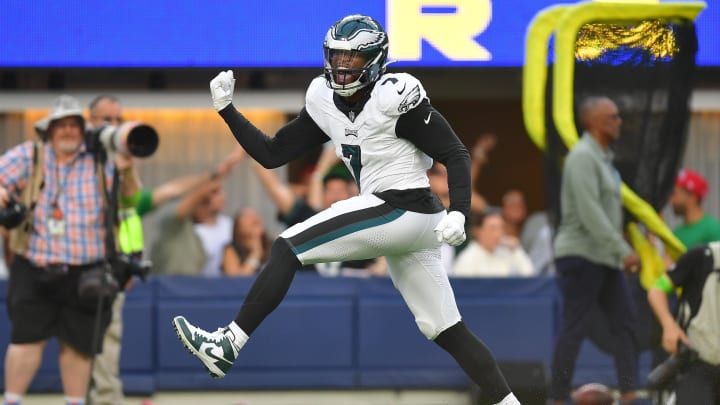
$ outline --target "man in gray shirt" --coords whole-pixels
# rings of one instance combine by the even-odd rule
[[[562,310],[562,321],[553,356],[551,396],[557,405],[564,404],[568,399],[577,356],[582,342],[588,335],[592,321],[592,310],[597,304],[607,316],[614,340],[614,356],[622,405],[643,403],[635,394],[638,382],[638,352],[634,336],[636,317],[628,282],[621,268],[637,270],[640,261],[623,236],[623,214],[620,190],[621,178],[613,165],[609,144],[620,137],[621,120],[616,103],[605,97],[593,97],[583,101],[579,111],[581,122],[586,131],[569,153],[564,164],[561,188],[561,201],[562,215],[554,246],[557,279],[563,299]]]

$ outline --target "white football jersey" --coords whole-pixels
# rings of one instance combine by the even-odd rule
[[[395,128],[398,118],[404,113],[418,106],[427,96],[425,90],[419,80],[407,73],[387,73],[382,75],[370,93],[370,97],[362,109],[349,117],[337,108],[333,100],[333,90],[327,87],[325,77],[318,77],[311,82],[306,95],[306,110],[315,122],[331,139],[334,144],[337,156],[341,158],[357,181],[362,195],[394,189],[398,190],[430,187],[426,172],[432,164],[432,158],[414,146],[410,141],[396,137]]]

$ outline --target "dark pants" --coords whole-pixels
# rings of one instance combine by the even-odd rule
[[[690,366],[688,370],[679,376],[675,388],[677,405],[720,405],[720,366],[713,366],[701,361],[697,361]]]
[[[11,264],[7,298],[7,311],[12,325],[11,334],[11,342],[17,344],[40,342],[54,336],[83,354],[92,355],[102,351],[102,339],[99,339],[99,346],[93,348],[98,299],[78,296],[78,282],[82,272],[96,266],[94,265],[68,266],[67,272],[52,272],[44,268],[36,267],[21,255],[15,255]],[[102,336],[110,323],[112,300],[103,301],[103,310],[100,317],[101,328],[98,336]]]
[[[551,397],[557,400],[567,400],[569,396],[577,357],[583,341],[592,329],[593,311],[597,307],[606,315],[612,339],[611,351],[614,358],[619,390],[624,393],[637,389],[638,367],[638,352],[635,336],[636,313],[625,274],[620,270],[591,262],[581,257],[572,256],[556,259],[557,280],[562,296],[562,320],[553,355]]]

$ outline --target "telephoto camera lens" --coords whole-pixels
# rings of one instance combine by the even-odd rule
[[[648,388],[659,390],[664,388],[673,382],[674,378],[695,360],[697,359],[697,352],[679,341],[677,352],[669,357],[668,359],[653,369],[648,376]]]
[[[105,125],[101,127],[88,130],[86,134],[88,150],[97,152],[102,148],[109,152],[116,152],[128,156],[143,158],[148,157],[155,153],[159,144],[159,138],[155,129],[149,125],[136,121],[125,123],[117,127],[109,125]]]

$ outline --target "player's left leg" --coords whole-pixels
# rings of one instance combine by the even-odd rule
[[[374,195],[356,197],[337,203],[307,220],[286,230],[273,244],[269,260],[254,282],[234,322],[214,332],[208,332],[193,325],[180,315],[174,318],[173,325],[181,341],[191,353],[198,357],[213,377],[222,378],[233,364],[239,351],[262,321],[278,306],[287,292],[297,269],[306,264],[330,261],[354,260],[372,258],[383,254],[383,249],[392,249],[396,251],[406,251],[413,242],[393,235],[416,235],[428,228],[429,224],[416,225],[412,215],[406,216],[406,211],[394,208]]]
[[[259,273],[248,294],[235,321],[226,327],[210,332],[193,325],[182,316],[176,316],[173,320],[173,325],[181,341],[186,348],[201,361],[212,377],[222,379],[232,366],[240,350],[251,334],[268,314],[272,312],[281,302],[288,290],[294,276],[296,269],[300,268],[301,264],[291,249],[286,239],[280,237],[272,244],[270,257],[263,270]]]
[[[428,339],[432,340],[449,353],[458,363],[472,380],[480,386],[484,394],[493,404],[516,405],[520,404],[509,388],[491,352],[484,343],[471,332],[461,319],[447,275],[441,264],[439,247],[435,246],[402,255],[386,256],[391,277],[414,316],[419,329]],[[427,246],[437,245],[431,232],[425,236]]]

